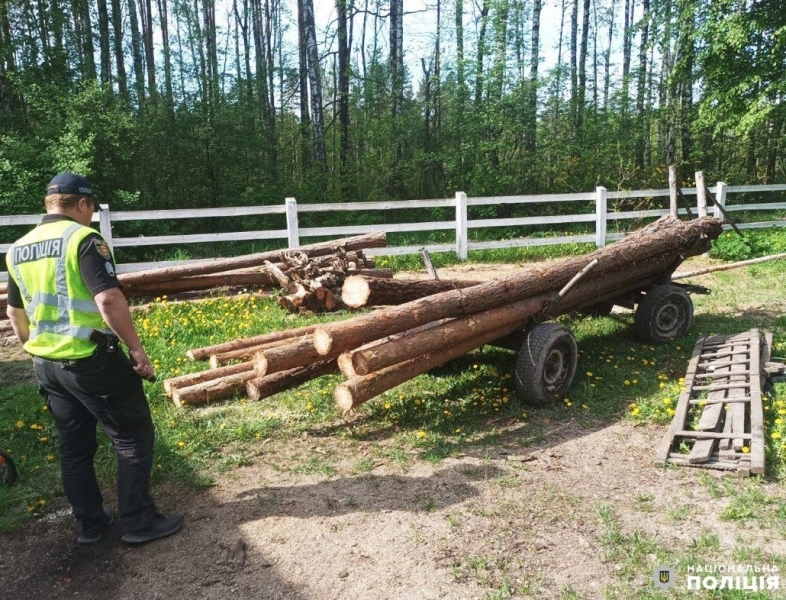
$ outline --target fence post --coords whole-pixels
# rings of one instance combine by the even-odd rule
[[[715,200],[720,206],[713,205],[713,216],[718,219],[723,219],[724,217],[720,207],[726,208],[725,207],[726,203],[727,185],[721,181],[716,182],[716,189]]]
[[[695,172],[695,176],[697,195],[697,209],[698,217],[707,217],[707,205],[706,186],[703,172],[700,171]]]
[[[468,256],[468,242],[467,211],[467,195],[463,192],[456,192],[456,253],[459,261],[467,260]]]
[[[596,247],[599,248],[605,247],[606,243],[607,223],[607,189],[602,186],[597,186],[595,192],[596,214],[596,234],[595,238]]]
[[[668,170],[670,203],[669,208],[669,214],[674,217],[678,217],[678,197],[677,188],[678,184],[677,179],[677,171],[675,165],[670,165]]]
[[[108,204],[100,204],[101,209],[99,212],[99,229],[101,234],[109,246],[111,252],[113,252],[111,217]]]
[[[289,250],[300,246],[299,237],[299,231],[297,205],[295,198],[290,197],[285,199],[286,219],[287,228],[288,246]]]

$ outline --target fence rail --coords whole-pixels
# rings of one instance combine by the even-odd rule
[[[598,248],[625,235],[619,232],[608,233],[609,222],[655,218],[667,214],[688,214],[686,208],[678,208],[676,188],[611,192],[599,186],[594,192],[587,193],[486,197],[468,197],[462,192],[457,192],[454,198],[436,199],[315,204],[298,204],[294,198],[286,198],[283,205],[269,206],[140,211],[112,211],[108,205],[94,217],[102,234],[113,248],[256,240],[286,240],[286,247],[293,248],[300,245],[300,238],[335,238],[378,231],[393,232],[455,231],[454,240],[448,243],[388,247],[368,250],[370,256],[417,254],[424,248],[433,253],[454,251],[460,260],[466,260],[469,251],[475,250],[576,243],[594,243]],[[286,229],[179,235],[114,237],[112,227],[114,223],[137,221],[239,217],[284,214],[286,221]],[[444,221],[299,228],[299,215],[309,213],[408,210],[425,208],[446,208],[455,210],[455,219]],[[469,236],[472,229],[565,224],[594,223],[594,233],[561,236],[510,239],[505,237],[491,241],[473,241]],[[562,202],[586,202],[586,211],[563,215],[484,219],[468,219],[468,210],[473,207],[519,204],[537,205]],[[747,211],[786,211],[786,202],[780,201],[750,204],[736,204],[728,202],[735,194],[786,192],[786,184],[731,186],[720,182],[708,189],[726,212]],[[609,209],[609,201],[637,198],[666,198],[663,209],[617,211]],[[710,212],[701,187],[682,189],[683,198],[694,197],[696,214],[705,216],[709,212],[722,219],[722,210],[713,205]],[[200,260],[120,263],[117,270],[122,273],[178,264],[196,263]],[[0,226],[36,225],[42,215],[14,215],[0,217]],[[736,224],[738,228],[758,228],[786,226],[786,221],[776,216],[769,220]],[[0,244],[0,254],[6,253],[11,243]],[[0,270],[0,281],[7,281],[8,273]]]

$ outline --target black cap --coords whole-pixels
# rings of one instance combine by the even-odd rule
[[[93,187],[90,181],[85,177],[69,172],[65,172],[57,175],[51,180],[47,187],[47,196],[55,194],[72,194],[93,197]]]

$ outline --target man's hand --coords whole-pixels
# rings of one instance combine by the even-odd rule
[[[12,328],[20,342],[23,344],[27,342],[29,338],[29,320],[24,309],[11,306],[7,306],[7,315],[9,318]]]
[[[144,379],[153,382],[157,379],[156,378],[152,365],[144,349],[142,347],[133,350],[129,348],[129,353],[132,366],[135,372]]]

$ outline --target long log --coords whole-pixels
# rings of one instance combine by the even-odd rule
[[[291,369],[252,379],[246,382],[246,393],[250,400],[259,400],[273,395],[284,390],[294,387],[315,378],[332,372],[336,370],[336,359],[330,359],[316,362],[306,366]]]
[[[262,265],[265,260],[277,260],[282,250],[263,252],[230,258],[216,259],[206,262],[195,264],[161,268],[120,275],[119,279],[125,285],[137,285],[144,282],[165,281],[191,276],[216,273],[228,270]],[[297,249],[311,257],[321,256],[333,253],[339,248],[343,248],[347,250],[359,250],[386,246],[386,236],[384,232],[376,232],[368,234],[302,246]]]
[[[503,327],[496,330],[488,331],[481,335],[441,351],[423,355],[366,375],[354,377],[337,386],[334,391],[334,399],[338,407],[346,412],[380,394],[433,368],[437,367],[490,342],[511,333],[515,328]]]
[[[244,286],[277,287],[275,279],[267,272],[222,274],[189,277],[167,281],[160,281],[131,285],[123,284],[123,291],[126,297],[139,297],[209,289],[220,287],[237,286]]]
[[[257,376],[254,369],[203,382],[187,387],[173,388],[172,399],[177,406],[189,406],[202,405],[228,398],[245,389],[245,382]]]
[[[485,311],[466,317],[449,321],[435,327],[418,331],[410,335],[403,335],[395,339],[367,348],[362,348],[349,353],[352,358],[352,366],[357,375],[365,375],[425,354],[437,353],[482,335],[487,331],[493,331],[503,328],[514,330],[523,328],[533,316],[541,311],[549,301],[549,297],[541,295]]]
[[[423,280],[381,279],[368,278],[363,276],[350,276],[343,282],[341,299],[349,308],[359,308],[365,306],[392,305],[398,305],[441,292],[469,287],[483,282],[477,281],[447,280]]]
[[[188,387],[202,383],[241,373],[249,372],[254,370],[254,361],[245,362],[188,374],[166,379],[163,384],[166,395],[171,397],[175,389]]]
[[[200,348],[191,349],[186,352],[189,359],[196,360],[207,360],[211,355],[223,353],[285,339],[289,339],[310,334],[316,329],[317,325],[310,325],[293,329],[278,331],[251,337],[238,339]]]
[[[245,362],[253,360],[257,352],[282,345],[288,344],[294,338],[287,338],[268,342],[262,344],[221,353],[214,354],[209,357],[209,363],[211,367],[215,369],[228,364],[233,361],[238,360]]]
[[[308,335],[286,344],[261,351],[256,354],[256,371],[259,376],[264,376],[272,373],[289,370],[296,367],[305,366],[321,360],[337,358],[337,356],[329,355],[325,356],[318,353],[314,346],[312,336]]]
[[[560,289],[591,261],[598,259],[598,266],[592,270],[592,281],[617,280],[625,273],[633,273],[642,278],[662,270],[675,268],[682,258],[704,252],[711,246],[711,241],[722,232],[721,221],[709,217],[685,222],[666,216],[610,246],[598,250],[586,256],[565,259],[537,267],[530,267],[508,276],[468,288],[444,292],[341,322],[323,325],[314,330],[314,341],[317,351],[323,355],[343,352],[384,336],[403,331],[442,318],[461,317],[551,291]]]

